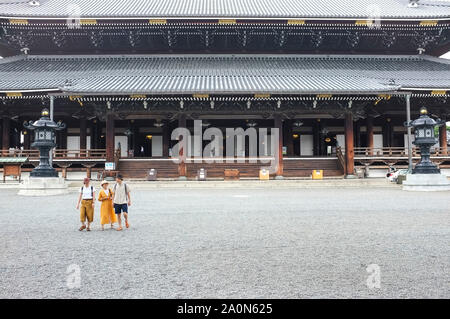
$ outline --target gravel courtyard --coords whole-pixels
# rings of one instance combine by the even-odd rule
[[[77,194],[43,198],[26,198],[17,196],[14,190],[0,190],[0,298],[323,298],[346,298],[351,297],[374,298],[450,298],[450,193],[409,193],[396,189],[372,188],[326,189],[174,189],[134,190],[130,218],[131,228],[122,232],[110,230],[100,231],[98,206],[93,232],[79,232],[79,215],[75,207]],[[366,269],[371,263],[380,266],[381,287],[370,289],[366,283],[369,274]],[[81,287],[75,288],[67,286],[68,268],[72,264],[80,269]]]

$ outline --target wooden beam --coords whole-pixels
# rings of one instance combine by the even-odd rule
[[[346,178],[350,178],[354,177],[354,140],[353,119],[353,115],[350,113],[346,113],[345,118],[345,148],[346,170],[347,174]]]

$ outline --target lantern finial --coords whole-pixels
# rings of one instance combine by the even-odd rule
[[[427,115],[428,113],[428,111],[426,107],[421,107],[420,112],[421,115]]]

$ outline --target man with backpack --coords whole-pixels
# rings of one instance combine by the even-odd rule
[[[128,217],[128,207],[131,206],[130,189],[128,185],[123,182],[123,178],[120,174],[116,178],[116,183],[113,190],[114,196],[114,209],[118,219],[119,227],[117,230],[120,231],[122,230],[122,223],[121,214],[123,213],[125,221],[126,228],[129,228]]]
[[[93,221],[94,217],[95,200],[95,189],[90,183],[90,178],[85,178],[83,182],[84,185],[81,187],[77,205],[75,209],[80,210],[80,214],[81,226],[79,231],[83,231],[85,229],[90,232],[90,226]],[[87,221],[87,228],[86,225],[86,219]],[[80,206],[81,203],[81,208]]]

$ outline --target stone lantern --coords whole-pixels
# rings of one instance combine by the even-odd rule
[[[420,111],[420,117],[412,122],[406,123],[406,127],[413,127],[415,131],[415,140],[413,143],[421,149],[421,160],[414,168],[411,174],[406,174],[406,179],[403,183],[403,190],[412,191],[445,191],[450,190],[450,182],[446,176],[442,175],[436,165],[431,162],[430,157],[430,148],[437,143],[437,139],[435,135],[435,127],[443,124],[443,121],[439,120],[435,120],[428,116],[428,112],[426,108],[422,107]]]
[[[51,150],[56,146],[55,139],[55,131],[65,129],[66,125],[60,122],[56,123],[50,119],[48,110],[44,109],[41,114],[41,118],[33,123],[32,121],[24,123],[24,127],[29,130],[34,131],[35,137],[34,142],[31,146],[40,150],[40,159],[39,166],[32,170],[29,177],[58,177],[58,173],[50,164],[50,160],[49,155]]]
[[[415,139],[413,144],[419,147],[421,152],[421,159],[419,163],[414,168],[412,174],[438,174],[441,172],[434,163],[430,160],[430,151],[431,147],[437,143],[438,141],[435,135],[435,127],[440,126],[445,123],[440,120],[435,120],[428,116],[428,112],[426,108],[422,107],[420,111],[420,117],[406,125],[414,128],[415,135]]]

